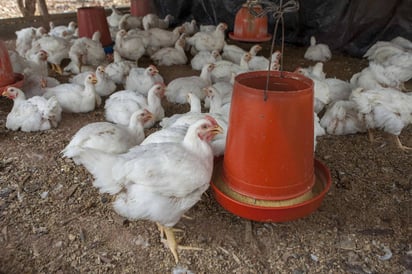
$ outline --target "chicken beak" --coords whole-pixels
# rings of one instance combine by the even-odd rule
[[[94,75],[91,82],[95,85],[97,83],[97,79]]]
[[[4,89],[2,93],[0,94],[3,96],[10,99],[15,99],[15,95],[14,95],[11,93],[10,93],[8,89]]]
[[[4,90],[1,95],[5,97],[9,97],[9,94],[7,90]]]
[[[223,134],[223,129],[220,125],[216,124],[215,126],[210,129],[211,134],[214,136],[218,134]]]
[[[147,112],[145,118],[143,122],[146,123],[151,120],[155,118],[155,117],[151,112]]]

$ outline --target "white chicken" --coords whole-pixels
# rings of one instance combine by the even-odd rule
[[[53,70],[57,73],[61,75],[63,71],[60,65],[63,59],[69,58],[70,42],[63,38],[52,36],[43,36],[33,42],[30,50],[26,52],[26,58],[30,58],[32,54],[42,50],[46,51],[48,56],[48,61],[51,65]]]
[[[153,28],[168,29],[170,25],[170,24],[174,18],[173,16],[169,14],[167,15],[162,19],[157,15],[152,13],[150,13],[143,16],[142,21],[143,28],[144,30],[148,30]]]
[[[330,93],[330,102],[334,102],[342,100],[348,100],[350,95],[352,91],[352,88],[349,82],[341,80],[342,79],[332,78],[327,78],[323,81],[328,85]]]
[[[55,26],[53,22],[51,20],[49,24],[50,28],[49,35],[66,39],[72,39],[75,33],[77,25],[76,22],[72,21],[70,21],[68,25],[63,25]]]
[[[10,58],[10,61],[12,66],[13,72],[18,73],[23,73],[25,68],[28,66],[27,61],[27,59],[21,56],[17,51],[8,49],[8,53]],[[46,60],[46,66],[47,64],[47,58]]]
[[[12,109],[7,116],[6,124],[6,128],[14,131],[19,130],[26,132],[38,131],[42,131],[57,127],[59,122],[61,121],[61,114],[62,110],[55,96],[48,99],[40,96],[35,96],[29,99],[26,99],[24,92],[18,88],[12,87],[8,87],[1,95],[14,100]]]
[[[96,31],[91,38],[86,37],[82,37],[75,40],[70,48],[69,53],[69,57],[71,61],[75,67],[70,70],[73,73],[77,74],[82,72],[82,66],[90,66],[94,68],[105,63],[106,59],[106,55],[103,47],[100,41],[101,35],[100,31]],[[69,70],[65,68],[65,72]]]
[[[412,42],[409,40],[401,36],[398,36],[394,38],[389,42],[391,42],[402,47],[403,48],[408,51],[411,51],[412,49]]]
[[[134,91],[144,95],[147,95],[150,88],[157,83],[163,83],[164,81],[155,65],[150,65],[146,68],[140,68],[136,67],[131,69],[126,79],[125,84],[125,89]]]
[[[363,56],[364,57],[368,59],[370,61],[374,61],[378,63],[381,63],[385,61],[390,57],[396,54],[398,54],[406,52],[406,50],[401,46],[395,43],[388,41],[379,41],[374,44],[367,50]]]
[[[105,102],[105,116],[106,120],[119,124],[128,125],[131,115],[139,109],[148,109],[152,113],[153,117],[143,125],[146,128],[152,127],[156,121],[160,121],[164,116],[164,110],[161,103],[161,99],[164,95],[165,89],[165,85],[161,83],[162,84],[155,84],[149,91],[147,97],[143,95],[130,90],[119,91],[111,95]]]
[[[118,28],[120,19],[122,18],[124,14],[119,10],[117,9],[115,5],[112,5],[111,8],[111,13],[110,15],[106,17],[106,19],[108,23],[109,27],[116,28]]]
[[[107,96],[113,93],[116,89],[117,88],[115,83],[105,72],[105,67],[103,66],[98,66],[95,72],[96,77],[97,81],[95,85],[95,89],[97,94],[101,96]],[[77,75],[72,78],[69,78],[69,82],[81,85],[84,85],[86,79],[90,73],[88,72],[84,72]]]
[[[176,113],[169,117],[164,117],[159,123],[161,127],[166,128],[173,124],[177,120],[182,117],[184,116],[201,113],[201,101],[199,97],[198,97],[194,94],[190,92],[189,92],[186,99],[190,106],[189,112],[183,113]]]
[[[101,105],[101,100],[100,96],[96,93],[95,86],[97,79],[94,73],[90,73],[86,78],[83,85],[68,83],[61,84],[54,87],[49,88],[45,88],[45,94],[43,95],[45,98],[49,98],[55,95],[57,99],[62,108],[63,112],[82,113],[93,111],[95,107]]]
[[[199,29],[197,25],[197,21],[194,19],[193,19],[189,22],[185,22],[181,25],[184,29],[184,33],[188,36],[192,36],[193,35],[199,31]]]
[[[52,77],[48,76],[47,52],[41,50],[33,56],[31,60],[25,60],[26,66],[24,70],[25,77],[22,89],[24,91],[26,98],[30,98],[34,96],[42,96],[45,92],[44,88],[49,87],[53,87],[60,84],[58,80]]]
[[[326,110],[322,117],[320,121],[321,126],[326,129],[328,134],[337,135],[343,135],[354,134],[360,132],[365,132],[366,130],[363,120],[359,120],[357,105],[354,101],[348,100],[340,100],[333,102],[326,107]]]
[[[369,67],[371,71],[374,75],[379,84],[385,87],[390,87],[398,89],[404,89],[404,83],[412,78],[412,52],[403,52],[405,53],[395,54],[387,58],[386,60],[381,63],[375,62],[369,62]]]
[[[210,105],[209,112],[211,113],[215,113],[220,114],[228,120],[230,110],[232,93],[225,94],[221,94],[217,89],[212,86],[210,86],[203,89],[207,97],[210,101]]]
[[[201,70],[205,64],[215,63],[216,62],[220,60],[222,60],[222,58],[218,50],[217,50],[210,51],[199,51],[191,60],[191,65],[192,69],[197,70]]]
[[[187,100],[190,105],[190,112],[173,114],[171,117],[164,117],[160,122],[162,129],[156,131],[152,133],[144,139],[141,145],[152,143],[173,142],[178,142],[182,141],[186,133],[189,126],[194,122],[204,117],[201,113],[201,102],[199,98],[192,93],[188,93]],[[188,123],[180,123],[183,120]],[[174,124],[178,119],[179,123]]]
[[[192,46],[191,52],[193,56],[199,51],[208,51],[217,50],[221,52],[225,44],[225,31],[227,28],[227,23],[221,23],[217,26],[215,31],[210,33],[204,32],[197,32],[191,37],[187,39],[188,44]]]
[[[349,82],[350,82],[351,88],[354,89],[360,87],[368,90],[382,87],[382,86],[378,81],[374,73],[369,66],[357,73],[353,74]]]
[[[230,61],[236,64],[240,64],[242,57],[247,51],[240,47],[236,45],[230,44],[225,43],[222,54],[221,54],[223,59],[226,60]],[[260,45],[256,44],[252,46],[251,46],[248,52],[253,56],[257,56],[256,55],[262,48]]]
[[[16,41],[16,51],[21,55],[19,56],[25,57],[27,52],[31,49],[33,41],[34,41],[40,38],[45,35],[47,35],[47,30],[43,27],[36,28],[32,27],[28,27],[19,30],[15,32],[16,36],[17,36]]]
[[[128,30],[133,29],[142,29],[143,25],[142,24],[142,17],[136,16],[134,16],[130,14],[124,14],[121,18],[118,23],[118,28],[121,29],[128,31]]]
[[[360,72],[353,75],[350,81],[352,88],[361,87],[367,89],[373,89],[383,87],[389,87],[399,89],[405,89],[404,84],[407,81],[412,78],[412,53],[406,52],[399,53],[392,53],[377,61],[370,61],[369,66],[365,68]]]
[[[330,103],[331,97],[329,86],[325,81],[325,75],[323,72],[323,63],[317,63],[314,67],[307,69],[299,67],[294,71],[308,77],[314,82],[314,109],[316,113],[320,113],[326,105]]]
[[[163,118],[160,124],[162,129],[151,134],[142,143],[142,145],[150,143],[171,142],[178,142],[182,141],[189,126],[195,123],[200,119],[204,119],[205,115],[209,115],[216,119],[219,124],[222,128],[222,134],[214,138],[210,143],[214,156],[218,157],[224,154],[226,143],[226,137],[228,126],[228,118],[224,112],[225,112],[222,108],[222,104],[221,100],[216,93],[207,96],[211,96],[211,111],[208,113],[200,113],[200,99],[195,95],[189,92],[188,97],[188,101],[190,99],[191,111],[183,114],[176,114],[171,117]],[[191,110],[193,106],[194,110]]]
[[[137,66],[135,62],[127,60],[124,60],[116,50],[114,51],[113,52],[113,62],[108,64],[105,69],[106,74],[117,84],[125,84],[126,79],[129,74],[131,69],[133,68],[137,68]]]
[[[163,66],[182,65],[186,64],[188,61],[188,59],[184,50],[185,44],[185,38],[183,33],[182,36],[175,42],[175,46],[173,48],[171,47],[166,47],[162,48],[157,51],[152,55],[150,57],[155,63],[157,65]]]
[[[143,38],[139,36],[126,36],[127,32],[124,30],[119,30],[116,35],[116,37],[114,49],[115,50],[124,58],[138,62],[138,60],[142,57],[146,50],[145,47],[145,43]]]
[[[216,30],[217,26],[212,24],[210,25],[203,25],[202,23],[199,27],[199,31],[202,32],[209,32],[207,33],[214,32]]]
[[[171,31],[159,28],[152,28],[146,31],[148,35],[148,42],[146,51],[149,56],[153,54],[160,49],[166,47],[170,47],[174,46],[176,41],[180,38],[181,34],[184,33],[184,29],[180,26],[175,28]]]
[[[326,134],[325,130],[321,124],[320,125],[320,121],[319,117],[315,111],[314,113],[314,151],[316,151],[317,143],[317,138],[318,136],[322,136]]]
[[[177,250],[179,246],[175,239],[173,227],[187,211],[199,201],[203,193],[208,189],[213,169],[213,156],[209,141],[223,130],[211,116],[200,120],[189,128],[183,141],[179,143],[168,143],[150,144],[134,147],[125,154],[115,155],[90,149],[87,153],[82,154],[81,162],[95,178],[93,185],[103,192],[118,194],[113,204],[114,210],[119,214],[132,220],[146,219],[156,222],[161,232],[161,236],[166,235],[167,243],[177,264],[179,259]]]
[[[252,57],[250,53],[246,52],[242,57],[240,64],[236,64],[232,62],[225,60],[221,60],[214,63],[215,64],[215,68],[212,72],[211,78],[214,83],[221,81],[225,81],[229,82],[232,77],[233,73],[237,75],[237,74],[242,73],[249,71],[249,66],[248,64]]]
[[[310,41],[310,45],[305,52],[304,57],[306,59],[314,61],[318,61],[325,62],[331,59],[332,58],[332,54],[330,50],[328,45],[320,43],[317,44],[315,36],[311,36]]]
[[[92,149],[114,154],[124,153],[132,147],[140,144],[144,140],[145,136],[143,124],[152,119],[152,114],[147,110],[143,109],[137,111],[131,115],[129,123],[127,126],[105,122],[96,122],[85,125],[79,130],[78,130],[69,143],[62,151],[64,157],[72,158],[76,164],[80,164],[79,159],[84,152],[88,149]]]
[[[277,51],[273,52],[270,60],[263,56],[259,56],[251,54],[252,55],[250,61],[248,62],[248,66],[249,70],[253,71],[266,70],[270,69],[271,70],[278,70],[277,67],[279,64],[281,56],[281,52],[277,50]],[[270,66],[268,65],[271,64]]]
[[[394,136],[397,147],[403,150],[411,150],[412,148],[403,145],[399,139],[399,136],[403,128],[412,123],[412,94],[403,93],[396,89],[386,88],[382,88],[370,90],[365,90],[361,88],[354,89],[349,99],[356,103],[360,120],[364,121],[369,133],[369,137],[372,142],[373,138],[371,129],[380,129]]]
[[[205,64],[199,76],[190,76],[177,78],[171,81],[168,85],[166,91],[166,96],[168,101],[170,102],[183,104],[186,103],[187,93],[191,92],[201,99],[204,99],[205,95],[202,89],[212,84],[211,78],[211,74],[215,67],[215,64]]]
[[[48,75],[48,65],[47,60],[48,56],[47,52],[43,50],[40,50],[34,54],[28,59],[25,60],[26,68],[24,69],[24,73],[26,76],[31,75],[38,75],[42,77],[47,77]]]

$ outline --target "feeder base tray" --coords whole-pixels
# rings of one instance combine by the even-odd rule
[[[0,95],[6,89],[11,86],[18,88],[21,88],[23,85],[24,79],[24,75],[19,73],[14,73],[14,79],[13,83],[7,84],[9,85],[0,86]]]
[[[223,166],[223,160],[219,160],[215,164],[214,172],[211,184],[216,199],[225,209],[234,214],[244,218],[256,221],[269,222],[281,222],[294,220],[308,215],[317,209],[320,205],[324,197],[331,185],[331,177],[328,168],[319,161],[315,160],[315,183],[311,190],[300,196],[292,199],[272,201],[256,199],[239,193],[230,188],[223,180],[222,172]]]
[[[268,35],[263,37],[249,38],[236,36],[232,31],[229,35],[230,39],[239,41],[250,42],[263,42],[268,41],[272,39],[272,35],[268,34]]]

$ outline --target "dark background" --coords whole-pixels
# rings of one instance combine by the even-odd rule
[[[285,14],[285,42],[301,46],[309,45],[309,39],[311,35],[315,35],[318,41],[327,44],[333,49],[355,56],[362,56],[367,49],[378,40],[389,40],[397,36],[402,36],[412,41],[412,0],[301,0],[299,12]],[[173,15],[177,24],[194,19],[200,24],[217,24],[222,21],[228,23],[229,31],[233,31],[236,13],[246,1],[236,0],[154,0],[157,11],[160,16]],[[268,15],[268,32],[273,34],[274,20],[273,15]],[[271,1],[278,4],[280,1]]]

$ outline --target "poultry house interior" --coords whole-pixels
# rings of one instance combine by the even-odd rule
[[[412,157],[412,37],[393,22],[412,22],[401,10],[403,3],[397,8],[387,3],[393,17],[386,26],[369,28],[376,36],[371,38],[365,31],[347,30],[346,22],[368,22],[369,12],[361,21],[355,7],[365,9],[354,3],[348,4],[325,1],[317,11],[329,10],[341,16],[342,34],[337,38],[338,23],[332,23],[322,14],[316,17],[308,4],[301,0],[299,12],[285,14],[286,33],[284,47],[277,38],[272,49],[272,41],[242,41],[231,39],[236,13],[245,1],[222,1],[222,6],[216,7],[214,1],[196,1],[177,3],[170,1],[149,1],[156,12],[147,17],[131,15],[132,6],[104,6],[108,31],[115,42],[108,50],[100,42],[100,37],[78,37],[71,21],[78,25],[76,14],[51,14],[54,24],[46,24],[46,17],[31,25],[19,17],[13,27],[1,27],[0,39],[7,51],[1,60],[9,59],[15,73],[24,75],[24,84],[14,87],[3,87],[0,73],[0,121],[0,213],[0,273],[95,273],[99,272],[142,273],[412,273]],[[313,135],[301,142],[309,146],[314,159],[323,163],[330,170],[331,184],[320,206],[306,216],[285,222],[259,221],[238,216],[220,204],[210,186],[217,165],[225,156],[226,137],[230,129],[232,96],[238,75],[252,72],[258,70],[282,70],[309,78],[313,83]],[[251,115],[252,102],[235,115]],[[268,32],[273,34],[274,18],[268,13]],[[74,11],[80,6],[73,0],[66,9]],[[309,125],[286,123],[286,127],[305,128]],[[281,121],[290,121],[291,113],[282,113]],[[240,159],[246,148],[236,147]],[[273,163],[280,169],[290,162]],[[131,0],[132,5],[140,5],[143,1]],[[1,19],[9,26],[13,19]]]

